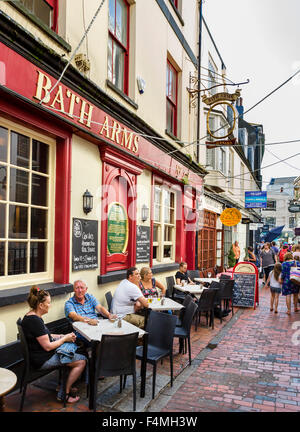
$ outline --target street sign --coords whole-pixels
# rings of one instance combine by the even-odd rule
[[[267,208],[267,192],[265,191],[246,191],[245,194],[245,208]]]
[[[255,231],[259,229],[258,224],[254,223],[250,223],[249,226],[249,230],[254,230]]]

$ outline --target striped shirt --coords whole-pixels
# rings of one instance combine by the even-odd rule
[[[100,305],[100,304],[94,296],[90,294],[85,294],[85,300],[84,304],[79,303],[76,299],[75,296],[71,297],[65,304],[65,315],[68,319],[70,312],[74,312],[79,315],[83,317],[90,318],[97,318],[97,314],[95,310],[96,306]]]

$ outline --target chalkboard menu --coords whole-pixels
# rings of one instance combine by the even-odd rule
[[[256,278],[256,274],[244,273],[234,273],[233,276],[234,280],[233,299],[233,306],[246,307],[255,307],[255,300]]]
[[[150,260],[150,227],[144,226],[137,226],[136,247],[136,263],[147,262],[151,261]]]
[[[98,221],[87,220],[81,219],[73,218],[72,243],[72,270],[75,271],[93,269],[98,267]]]

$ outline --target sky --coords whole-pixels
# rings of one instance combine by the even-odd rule
[[[278,0],[204,0],[203,7],[203,14],[226,66],[228,78],[235,82],[251,81],[242,87],[243,104],[246,110],[252,106],[300,69],[300,0],[286,0],[282,2]],[[262,167],[299,153],[296,157],[262,170],[264,190],[272,177],[285,177],[300,176],[300,73],[295,78],[243,117],[247,122],[263,124],[266,143],[278,142],[299,139],[299,143],[266,146]],[[235,87],[228,87],[229,91],[235,91]]]

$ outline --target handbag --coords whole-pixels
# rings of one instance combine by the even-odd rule
[[[300,267],[296,267],[298,266],[294,267],[291,267],[290,270],[290,280],[293,284],[298,285],[300,285]]]

